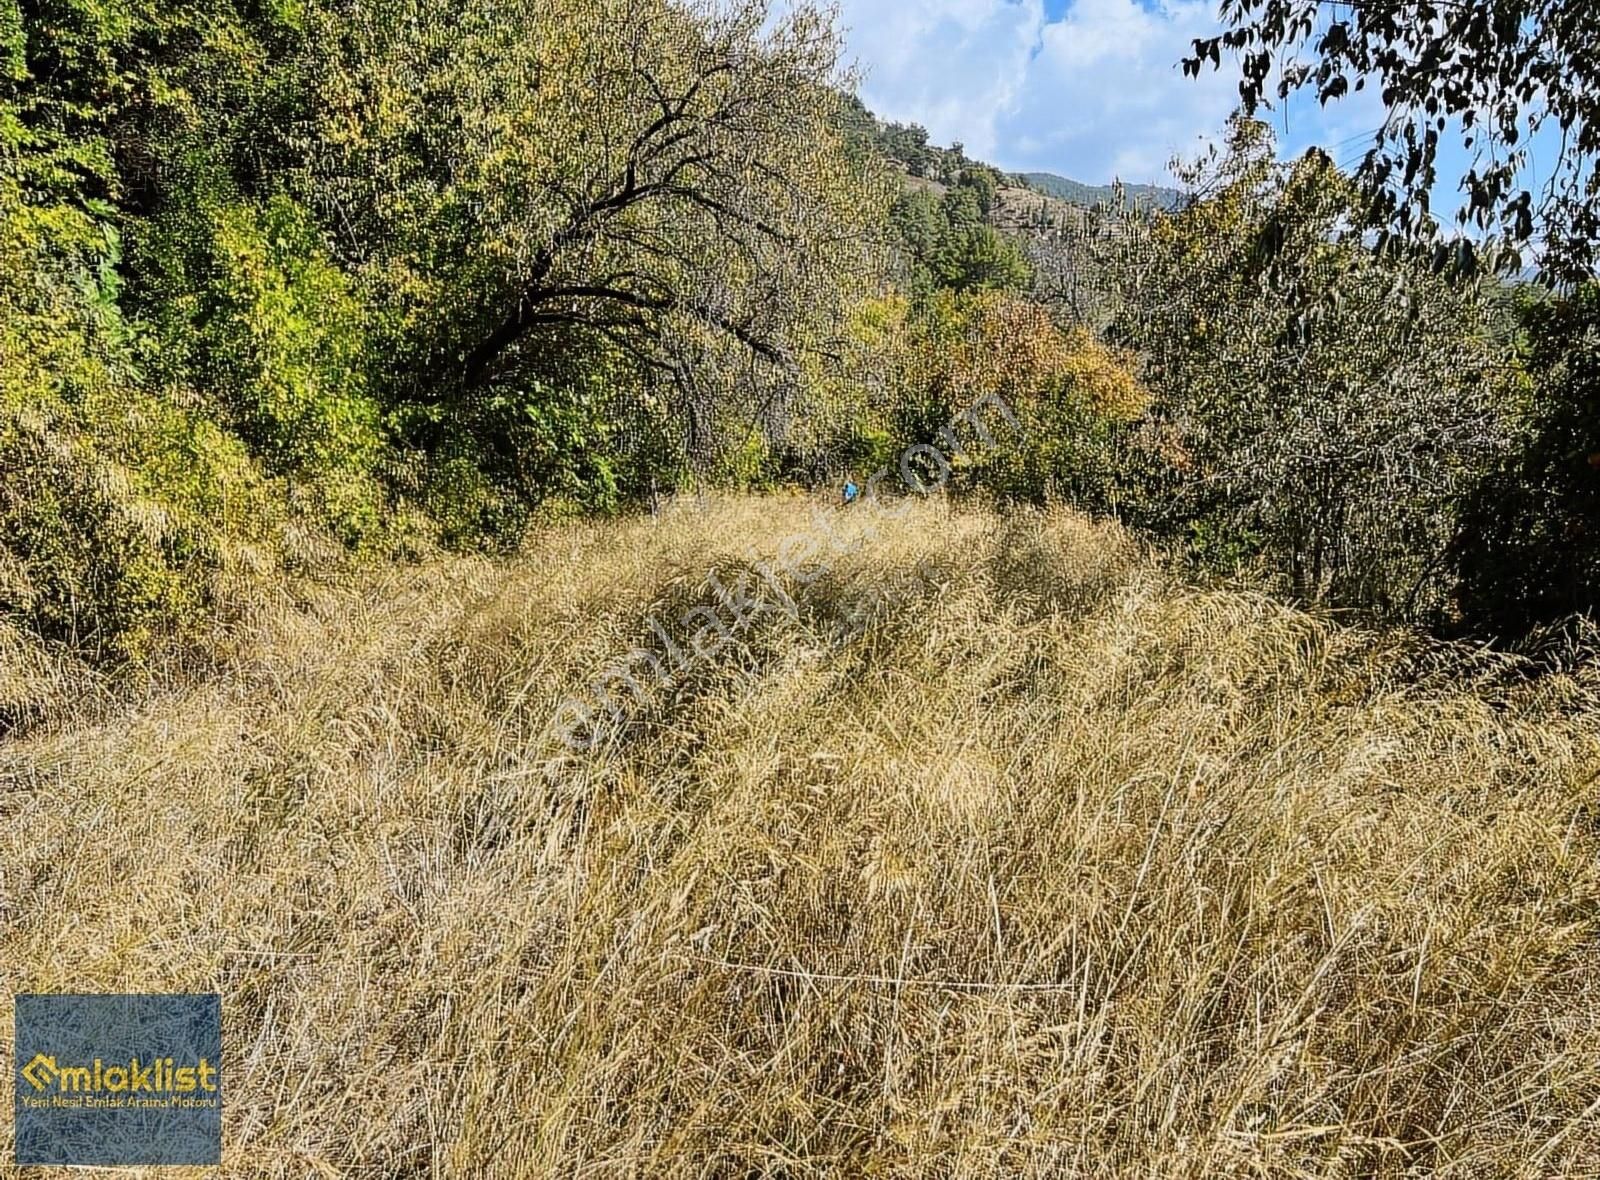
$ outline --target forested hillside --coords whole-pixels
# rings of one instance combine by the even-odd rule
[[[1198,571],[1254,577],[1296,598],[1507,640],[1591,606],[1597,559],[1596,495],[1593,298],[1583,289],[1555,298],[1337,232],[1357,218],[1358,191],[1320,155],[1283,163],[1264,125],[1235,121],[1225,147],[1175,182],[1196,199],[1168,209],[1083,209],[1032,190],[914,128],[876,121],[849,92],[831,19],[810,8],[530,0],[461,9],[423,0],[256,5],[102,0],[31,6],[0,0],[0,611],[13,641],[42,642],[115,667],[200,648],[248,584],[443,550],[510,549],[536,521],[644,507],[687,487],[834,484],[886,470],[891,488],[927,486],[1009,502],[1067,501],[1157,537]],[[979,398],[1001,399],[1023,428],[1005,445],[967,447],[945,467],[900,458]]]

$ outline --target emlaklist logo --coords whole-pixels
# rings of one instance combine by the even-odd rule
[[[220,1162],[221,1092],[220,997],[213,995],[24,995],[16,997],[17,1077],[15,1087],[17,1163],[86,1165],[149,1164],[214,1164]]]
[[[118,1065],[107,1066],[97,1057],[91,1065],[59,1066],[56,1059],[40,1053],[20,1072],[38,1093],[57,1085],[61,1093],[115,1093],[184,1094],[199,1091],[215,1093],[217,1089],[215,1068],[203,1057],[195,1066],[177,1066],[173,1058],[156,1059],[142,1067],[138,1057],[132,1058],[125,1067]]]

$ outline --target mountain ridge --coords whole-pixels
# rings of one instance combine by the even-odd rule
[[[1124,200],[1138,208],[1177,209],[1185,198],[1180,190],[1165,186],[1146,184],[1127,184],[1093,185],[1050,172],[1031,171],[1013,174],[1029,188],[1072,204],[1091,208],[1100,205],[1112,206],[1119,203],[1118,192],[1119,187]]]
[[[1010,172],[968,155],[960,141],[946,147],[931,143],[927,129],[916,123],[901,123],[879,117],[856,96],[846,94],[843,121],[848,131],[867,143],[881,155],[901,167],[914,179],[941,185],[954,184],[964,170],[977,169],[991,173],[1000,184],[1014,188],[1024,188],[1065,203],[1090,209],[1100,206],[1113,207],[1125,201],[1134,207],[1172,210],[1182,205],[1185,195],[1176,188],[1150,184],[1123,184],[1119,198],[1118,184],[1094,185],[1048,171]]]

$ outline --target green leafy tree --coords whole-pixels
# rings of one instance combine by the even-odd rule
[[[1018,290],[1026,288],[1031,278],[1029,265],[1018,243],[990,226],[969,224],[953,227],[939,257],[937,272],[942,285],[957,291],[984,290]]]
[[[158,129],[178,121],[192,86],[201,89],[229,36],[174,56],[166,34],[207,25],[218,32],[233,20],[228,9],[161,11],[115,1],[21,5],[0,2],[0,615],[43,637],[114,662],[149,656],[172,636],[200,626],[213,603],[213,579],[271,529],[274,506],[243,448],[195,406],[183,390],[147,384],[143,327],[127,313],[130,263],[124,203],[136,203],[164,156]]]
[[[383,0],[354,21],[337,5],[322,12],[321,156],[307,166],[310,200],[322,211],[340,256],[391,309],[400,328],[387,381],[399,400],[449,405],[488,387],[513,388],[562,330],[580,329],[609,343],[688,398],[691,392],[673,347],[686,333],[707,332],[731,343],[733,364],[783,371],[835,323],[870,273],[874,177],[849,156],[834,120],[839,45],[825,17],[804,7],[773,18],[763,2],[690,8],[652,2],[533,0],[463,9],[433,0]]]
[[[968,167],[961,171],[958,182],[958,189],[971,191],[975,197],[981,217],[987,218],[993,213],[996,204],[999,180],[997,173],[992,169],[984,167]]]
[[[1032,275],[1021,244],[985,222],[981,184],[952,187],[941,198],[926,190],[905,191],[891,207],[890,217],[908,261],[906,285],[913,293],[924,296],[940,288],[962,291],[1026,288]]]
[[[1145,523],[1196,539],[1208,556],[1229,561],[1263,558],[1297,596],[1421,617],[1445,609],[1445,559],[1462,493],[1503,453],[1508,402],[1479,294],[1411,265],[1335,240],[1357,197],[1351,184],[1320,153],[1280,165],[1265,125],[1237,119],[1231,129],[1227,152],[1200,162],[1185,179],[1203,198],[1177,214],[1156,216],[1130,234],[1112,280],[1120,302],[1112,337],[1140,351],[1155,398],[1151,442],[1167,456],[1166,474],[1154,494],[1143,496]]]

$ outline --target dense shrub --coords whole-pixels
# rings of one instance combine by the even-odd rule
[[[196,374],[230,412],[239,432],[268,472],[283,477],[307,503],[307,517],[326,524],[349,543],[371,537],[380,527],[384,504],[375,470],[384,446],[379,403],[366,390],[366,310],[353,294],[347,277],[331,263],[305,213],[286,197],[278,197],[259,210],[239,204],[217,210],[214,216],[214,279],[204,294],[198,329],[201,355]]]
[[[25,205],[13,180],[0,180],[0,403],[0,562],[9,573],[0,582],[0,611],[24,621],[37,633],[115,660],[146,656],[166,638],[199,627],[212,603],[213,578],[232,562],[265,559],[247,548],[270,537],[276,502],[239,442],[185,402],[181,390],[142,388],[135,362],[135,328],[123,320],[116,299],[119,238],[109,225],[76,209]]]
[[[1533,387],[1512,456],[1485,477],[1467,500],[1452,553],[1460,581],[1460,599],[1465,625],[1484,633],[1510,637],[1577,613],[1593,613],[1600,604],[1600,288],[1590,285],[1560,299],[1531,301],[1525,306],[1526,362]]]
[[[1134,227],[1110,277],[1120,301],[1111,334],[1141,354],[1155,399],[1151,426],[1173,457],[1164,495],[1143,499],[1150,512],[1137,522],[1193,544],[1192,552],[1211,563],[1260,562],[1297,597],[1418,618],[1437,618],[1449,607],[1445,558],[1463,494],[1504,453],[1516,382],[1488,333],[1488,311],[1475,288],[1452,283],[1413,259],[1385,255],[1337,238],[1351,214],[1352,189],[1326,158],[1314,152],[1292,165],[1279,164],[1268,130],[1242,120],[1233,126],[1228,153],[1198,165],[1187,178],[1204,197],[1183,211]]]

